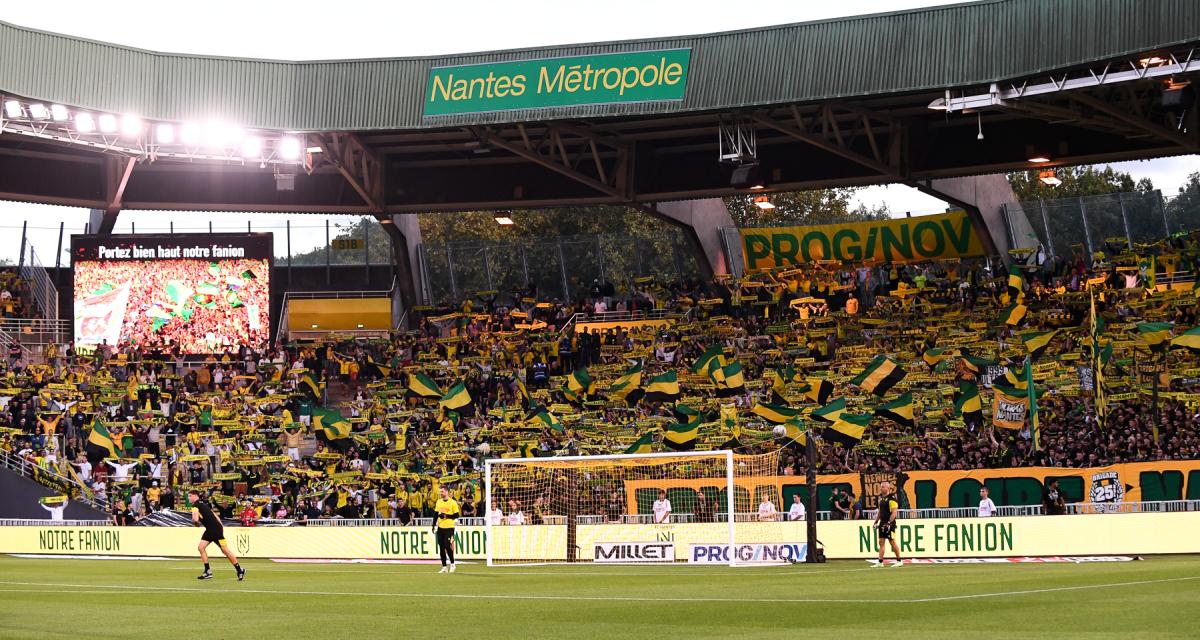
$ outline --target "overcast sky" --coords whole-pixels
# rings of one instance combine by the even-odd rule
[[[0,3],[0,20],[23,26],[158,51],[293,60],[415,56],[704,33],[939,5],[951,2],[911,0],[843,0],[837,3],[808,0],[607,0],[597,3],[555,0],[459,0],[455,3],[369,0],[352,3],[256,0],[210,0],[199,2],[61,0],[53,3],[9,2]],[[0,258],[17,259],[22,221],[28,221],[30,239],[43,263],[53,265],[60,222],[65,222],[68,232],[82,233],[88,212],[72,208],[0,202]],[[277,253],[283,252],[284,215],[136,212],[122,212],[116,232],[166,230],[172,221],[176,230],[206,230],[211,219],[215,230],[242,231],[248,220],[255,231],[275,231]],[[1138,177],[1148,177],[1167,194],[1173,194],[1199,162],[1193,156],[1113,165]],[[941,211],[944,203],[904,186],[873,187],[860,192],[860,201],[867,204],[887,203],[895,214]],[[292,216],[292,250],[298,253],[324,244],[324,216]]]

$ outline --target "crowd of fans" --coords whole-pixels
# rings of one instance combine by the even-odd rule
[[[911,429],[877,417],[857,447],[823,442],[817,464],[820,473],[1038,466],[1084,467],[1136,461],[1191,459],[1200,451],[1198,376],[1184,374],[1200,365],[1194,351],[1174,348],[1158,356],[1137,342],[1133,322],[1172,322],[1177,335],[1197,324],[1196,294],[1190,287],[1154,287],[1196,270],[1197,240],[1194,235],[1157,246],[1149,268],[1142,255],[1064,259],[1018,254],[1019,292],[999,260],[956,260],[909,264],[793,266],[734,279],[632,284],[626,291],[597,281],[584,298],[573,303],[542,299],[534,289],[425,312],[415,329],[380,340],[331,335],[318,343],[222,347],[205,362],[185,359],[181,336],[163,335],[163,346],[141,339],[84,355],[68,345],[42,364],[8,363],[0,447],[85,486],[84,493],[112,506],[115,519],[126,523],[158,510],[183,507],[189,487],[210,489],[223,516],[243,519],[428,518],[440,485],[451,487],[466,516],[540,517],[538,507],[503,495],[497,505],[483,505],[479,472],[485,457],[621,453],[648,433],[659,449],[663,424],[680,422],[680,405],[692,409],[702,424],[693,448],[735,448],[740,454],[782,450],[775,474],[805,474],[803,451],[752,410],[759,403],[791,406],[805,416],[802,427],[819,436],[822,425],[806,415],[818,405],[805,396],[813,378],[825,377],[853,411],[870,413],[880,401],[848,382],[874,355],[887,354],[911,376],[898,387],[919,396]],[[960,419],[946,390],[967,379],[987,388],[995,378],[1022,365],[1021,331],[1060,329],[1040,360],[1071,370],[1039,383],[1040,447],[1027,420],[1018,430]],[[1110,401],[1105,425],[1098,425],[1092,392],[1073,367],[1091,362],[1091,306],[1093,302],[1116,352],[1106,371],[1110,392],[1134,390],[1138,396]],[[723,363],[739,363],[745,383],[726,392],[691,366],[714,345],[723,346]],[[679,389],[672,397],[632,399],[616,392],[617,383],[638,366],[643,387],[664,373],[676,372]],[[670,319],[598,328],[574,316],[611,310],[628,311],[635,319],[657,309]],[[1136,364],[1156,356],[1164,365],[1158,407],[1153,407]],[[113,453],[95,449],[97,427],[111,435]],[[936,366],[927,354],[954,346],[953,356]],[[459,383],[466,392],[466,403],[441,398]],[[415,389],[416,374],[435,382],[436,394]],[[596,487],[597,504],[608,505],[608,487]],[[1026,312],[1016,323],[1006,311],[1020,305]],[[165,284],[160,277],[147,285],[157,293]]]

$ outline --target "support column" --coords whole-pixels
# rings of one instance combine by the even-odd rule
[[[393,296],[393,320],[398,320],[405,310],[411,310],[413,306],[430,303],[426,300],[422,300],[418,293],[421,289],[419,282],[420,269],[418,248],[422,242],[418,214],[395,214],[385,217],[380,217],[380,222],[392,241],[393,263],[395,271],[397,286]],[[410,311],[409,322],[414,321]]]
[[[1003,210],[1004,203],[1016,201],[1016,197],[1004,175],[993,175],[971,176],[935,180],[919,183],[916,187],[923,192],[963,208],[968,214],[988,253],[999,255],[1007,262],[1010,247],[1007,236]]]
[[[728,263],[722,243],[719,236],[721,227],[734,227],[734,223],[724,202],[719,197],[699,200],[668,202],[648,205],[647,209],[651,214],[681,227],[697,254],[701,257],[700,263],[704,271],[703,276],[707,278],[728,273]]]

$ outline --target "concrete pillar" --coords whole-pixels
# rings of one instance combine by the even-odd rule
[[[397,321],[405,310],[409,310],[409,322],[412,318],[411,307],[428,302],[421,299],[418,293],[421,289],[419,280],[420,276],[418,249],[421,243],[421,237],[418,214],[393,214],[386,219],[390,222],[382,224],[392,240],[397,282],[396,290],[393,294],[393,322]]]
[[[735,227],[731,215],[721,198],[710,198],[698,200],[657,203],[648,207],[652,214],[681,227],[696,250],[703,258],[700,262],[706,276],[724,275],[728,273],[728,264],[723,245],[719,236],[719,227]]]
[[[1010,245],[1005,225],[1003,204],[1016,201],[1016,197],[1004,175],[995,174],[931,180],[917,186],[921,191],[965,209],[984,243],[986,250],[1000,255],[1007,261]]]
[[[110,213],[102,209],[89,209],[89,229],[91,233],[98,235],[110,235],[114,230],[119,213],[119,209]]]

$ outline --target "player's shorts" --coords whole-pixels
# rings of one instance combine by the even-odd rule
[[[223,531],[222,529],[215,530],[206,528],[201,538],[202,540],[221,545],[225,545],[225,539]]]
[[[894,524],[885,524],[881,523],[878,528],[878,538],[881,540],[888,540],[892,539],[895,527]]]

